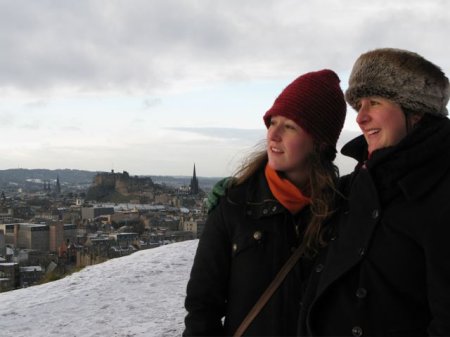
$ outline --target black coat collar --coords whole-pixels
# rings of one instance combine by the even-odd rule
[[[255,174],[242,184],[230,189],[227,199],[231,203],[243,206],[245,209],[246,216],[255,219],[259,219],[259,218],[287,212],[285,208],[273,195],[268,185],[264,172],[264,167],[255,172]]]
[[[386,182],[397,184],[400,189],[407,199],[419,198],[430,191],[450,169],[450,121],[446,118],[432,118],[407,136],[397,146],[376,150],[367,161],[367,143],[362,135],[350,141],[342,148],[341,153],[358,161],[357,171],[363,167],[369,170],[377,185],[382,185]]]

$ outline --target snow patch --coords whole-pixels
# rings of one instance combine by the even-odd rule
[[[168,245],[148,250],[139,251],[131,255],[110,260],[98,265],[90,266],[63,279],[42,285],[8,292],[0,294],[0,329],[2,337],[58,337],[62,336],[73,337],[81,336],[85,337],[124,336],[144,337],[180,336],[184,328],[184,301],[186,286],[197,246],[199,240],[193,240]]]

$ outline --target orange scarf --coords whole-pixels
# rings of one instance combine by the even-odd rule
[[[311,199],[303,195],[301,191],[291,182],[287,179],[281,178],[276,171],[271,168],[267,163],[265,170],[265,175],[270,189],[275,198],[287,209],[293,214],[296,214],[306,206],[310,204]]]

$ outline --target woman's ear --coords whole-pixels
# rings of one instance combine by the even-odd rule
[[[414,129],[423,117],[424,114],[422,113],[410,113],[408,114],[407,115],[407,123],[409,130],[410,130]]]
[[[424,114],[414,113],[416,114],[412,114],[410,118],[411,118],[411,124],[413,127],[422,119],[423,115]]]

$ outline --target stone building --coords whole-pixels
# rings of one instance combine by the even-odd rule
[[[20,284],[20,276],[19,267],[18,263],[12,263],[6,262],[8,263],[0,263],[0,292],[12,290],[18,288]]]
[[[100,216],[105,215],[109,215],[114,214],[114,208],[112,207],[101,207],[95,206],[93,207],[81,207],[81,216],[82,220],[89,220],[91,221]]]
[[[0,257],[6,257],[6,249],[5,236],[3,230],[0,230]]]
[[[75,242],[77,235],[77,230],[76,225],[72,224],[65,224],[58,222],[59,223],[49,224],[49,250],[52,252],[57,252],[63,243],[67,245],[67,242]]]
[[[49,251],[49,226],[45,224],[39,224],[22,223],[18,224],[14,224],[15,246],[16,248],[29,249],[44,251]]]

